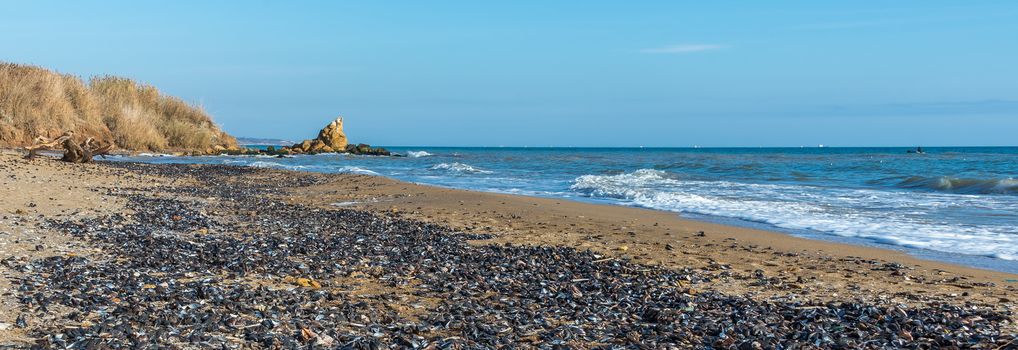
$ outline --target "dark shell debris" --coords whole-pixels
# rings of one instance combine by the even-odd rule
[[[919,307],[849,300],[833,303],[807,302],[792,298],[761,301],[717,291],[698,291],[696,285],[713,277],[704,271],[662,269],[569,248],[467,244],[485,235],[468,234],[386,213],[377,213],[339,208],[323,209],[273,200],[274,182],[242,180],[252,175],[271,176],[268,170],[223,166],[150,165],[117,163],[108,165],[132,172],[196,179],[208,186],[176,185],[150,189],[104,189],[110,194],[125,197],[132,212],[79,221],[51,221],[47,225],[97,246],[104,256],[55,256],[26,263],[3,261],[25,273],[18,290],[24,321],[41,348],[91,348],[438,349],[689,349],[878,349],[893,348],[946,349],[957,348],[1018,349],[1010,314],[982,306],[932,303]],[[289,178],[286,186],[304,186],[324,180],[310,175],[304,180]],[[370,287],[358,293],[350,292],[365,283]]]

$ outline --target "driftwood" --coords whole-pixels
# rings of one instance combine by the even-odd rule
[[[25,159],[33,159],[38,155],[37,151],[57,148],[58,146],[64,150],[64,156],[60,159],[67,162],[80,163],[87,163],[92,161],[94,156],[100,156],[104,158],[113,148],[113,144],[97,142],[92,138],[88,138],[80,144],[75,141],[73,131],[68,131],[56,139],[52,139],[42,136],[37,137],[34,145],[24,147],[29,152]]]

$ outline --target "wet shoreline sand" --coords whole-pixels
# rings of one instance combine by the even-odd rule
[[[76,323],[84,335],[97,320],[70,318],[56,307],[48,312],[33,310],[16,298],[27,293],[14,287],[27,281],[67,289],[37,272],[58,266],[51,258],[83,271],[100,270],[110,254],[121,254],[127,266],[157,282],[161,275],[151,273],[154,267],[132,256],[148,254],[143,243],[119,246],[121,238],[89,231],[87,223],[95,227],[144,224],[144,231],[163,220],[137,209],[150,205],[190,215],[171,214],[165,227],[153,230],[181,245],[180,252],[195,248],[201,259],[164,262],[168,274],[180,273],[164,288],[161,283],[142,283],[141,290],[129,290],[108,303],[172,292],[178,283],[197,283],[182,275],[202,273],[194,267],[231,270],[229,263],[205,257],[203,247],[230,242],[236,245],[265,237],[236,234],[248,230],[270,233],[280,229],[258,219],[286,222],[290,216],[306,216],[311,224],[321,215],[350,215],[353,221],[383,217],[414,229],[447,231],[468,245],[433,241],[425,234],[422,244],[455,248],[452,257],[473,261],[455,252],[483,252],[500,258],[531,254],[538,258],[550,257],[579,265],[618,264],[617,270],[598,271],[614,279],[655,270],[648,278],[674,284],[664,289],[709,304],[734,295],[740,302],[773,307],[819,307],[832,302],[903,308],[908,313],[952,314],[948,311],[929,311],[933,307],[950,306],[991,310],[1006,320],[984,326],[979,322],[993,318],[989,314],[964,316],[974,330],[992,326],[998,333],[1014,335],[1015,275],[916,259],[898,252],[797,238],[783,234],[684,220],[671,213],[642,209],[429,187],[374,176],[313,174],[289,171],[212,166],[107,164],[71,165],[44,160],[29,163],[10,155],[2,155],[4,166],[14,176],[4,180],[2,248],[7,257],[0,286],[4,290],[2,323],[16,326],[0,331],[0,339],[25,342],[55,330],[45,324]],[[325,251],[294,254],[293,260],[305,259],[310,273],[280,275],[289,268],[269,260],[253,262],[249,272],[210,276],[235,291],[250,286],[287,286],[283,291],[341,289],[347,298],[365,300],[367,311],[390,313],[396,318],[434,324],[434,313],[472,305],[442,302],[448,291],[435,286],[436,278],[462,278],[447,271],[425,273],[396,284],[391,273],[376,262],[313,271]],[[528,326],[533,333],[479,336],[474,341],[526,341],[534,346],[568,338],[576,347],[597,346],[561,325]],[[670,344],[674,340],[640,326],[621,321],[626,330],[619,344]],[[693,331],[689,345],[727,347],[768,341]],[[413,333],[430,344],[471,340],[464,328],[435,328]],[[295,330],[309,341],[342,340],[341,334],[358,334],[358,329],[339,329],[330,337],[321,328],[305,325]],[[320,226],[301,228],[297,219],[293,239],[305,238],[306,231],[347,230]],[[258,341],[224,335],[200,341],[253,342]],[[584,334],[619,331],[589,322]],[[520,269],[519,274],[548,267],[539,261]],[[347,320],[348,325],[385,324],[381,320]],[[908,341],[915,329],[889,336]],[[27,328],[17,328],[17,317],[27,315]],[[172,232],[194,234],[180,243]],[[381,342],[394,341],[397,333],[390,330]],[[527,293],[526,285],[509,284],[506,288],[521,288],[520,295]],[[386,254],[377,252],[356,259],[381,258]],[[675,317],[655,314],[657,324]],[[209,240],[199,246],[185,243],[199,238]],[[704,306],[704,315],[716,315],[717,309]],[[575,290],[574,299],[593,298]],[[133,212],[140,220],[115,215]],[[989,348],[1007,344],[996,341],[984,344]],[[572,278],[574,284],[586,283],[589,278]],[[451,270],[472,266],[453,264]],[[343,278],[327,279],[338,271]],[[33,290],[38,297],[50,292]],[[219,193],[227,188],[238,193]]]

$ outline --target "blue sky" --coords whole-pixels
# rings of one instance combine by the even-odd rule
[[[336,115],[345,115],[348,135],[355,141],[381,145],[540,146],[720,146],[1018,145],[1018,1],[924,1],[786,1],[722,2],[686,1],[514,1],[298,2],[155,1],[93,2],[0,1],[0,60],[34,64],[82,76],[113,74],[149,82],[166,92],[203,105],[228,132],[241,136],[307,139]]]

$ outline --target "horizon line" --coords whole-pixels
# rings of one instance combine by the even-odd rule
[[[382,147],[419,148],[561,148],[584,149],[601,149],[606,148],[629,149],[749,149],[772,148],[788,148],[793,149],[818,148],[902,148],[913,149],[917,147],[928,148],[1018,148],[1018,145],[940,145],[928,146],[920,145],[898,146],[831,146],[827,145],[805,146],[696,146],[698,145],[690,146],[510,146],[506,145],[490,146],[438,146],[416,145],[396,145],[372,144],[372,146]],[[278,146],[273,144],[241,144],[241,146]]]

